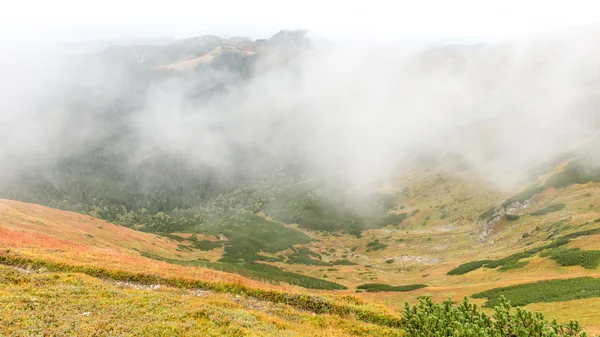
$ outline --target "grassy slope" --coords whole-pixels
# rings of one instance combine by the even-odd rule
[[[389,226],[381,230],[367,230],[361,238],[308,233],[319,240],[310,245],[311,249],[321,254],[328,253],[324,260],[344,257],[360,265],[325,267],[292,265],[288,269],[322,277],[326,275],[337,282],[354,287],[363,283],[383,283],[393,285],[401,285],[425,283],[431,286],[406,293],[364,293],[357,296],[397,309],[401,308],[405,300],[413,302],[421,295],[430,295],[437,300],[442,300],[450,296],[456,299],[482,291],[494,288],[549,279],[560,279],[587,276],[600,277],[600,268],[562,267],[548,257],[536,256],[522,260],[528,262],[525,267],[504,272],[493,269],[480,269],[461,276],[447,276],[447,272],[463,263],[479,260],[503,258],[511,254],[549,243],[547,230],[560,220],[571,217],[570,221],[561,227],[555,237],[578,231],[599,228],[600,223],[593,221],[600,218],[600,184],[596,183],[574,185],[561,189],[549,189],[537,196],[533,205],[519,212],[521,216],[517,221],[502,221],[494,226],[492,233],[485,243],[478,240],[483,223],[478,220],[478,216],[490,207],[495,206],[511,195],[498,193],[485,184],[467,183],[465,177],[433,174],[425,174],[411,180],[409,196],[399,196],[398,203],[409,213],[420,208],[419,213],[402,223],[399,228]],[[600,332],[600,311],[568,304],[574,301],[527,305],[533,309],[550,307],[549,316],[565,321],[581,316],[591,332]],[[594,250],[600,249],[600,235],[580,237],[569,243],[567,247]],[[549,205],[561,203],[566,205],[564,209],[539,216],[528,215]],[[375,239],[389,246],[385,250],[366,252],[365,245]],[[523,238],[523,233],[530,233],[529,237]],[[480,305],[486,301],[474,300]],[[450,213],[442,220],[443,213]],[[359,247],[352,252],[351,247]]]
[[[536,256],[522,260],[529,262],[525,267],[504,272],[493,269],[480,269],[460,276],[447,276],[447,272],[463,263],[486,259],[499,259],[514,253],[549,243],[547,230],[558,221],[571,217],[557,235],[600,227],[594,220],[600,217],[600,184],[573,185],[563,189],[549,189],[535,197],[533,206],[518,213],[521,217],[515,221],[503,221],[495,225],[491,235],[485,243],[477,240],[483,225],[477,218],[487,209],[500,203],[512,194],[503,194],[483,183],[477,183],[467,176],[439,175],[435,172],[419,172],[407,179],[403,177],[398,179],[398,191],[406,187],[399,181],[410,181],[408,195],[399,193],[397,203],[405,207],[401,212],[417,213],[398,226],[388,226],[380,230],[368,230],[359,238],[349,235],[321,233],[301,230],[316,240],[304,246],[320,254],[325,262],[346,259],[359,264],[354,266],[326,266],[278,263],[271,263],[286,270],[326,279],[348,286],[351,290],[334,292],[338,294],[354,292],[353,288],[363,283],[381,283],[393,285],[426,284],[430,287],[403,293],[359,293],[355,295],[369,302],[384,305],[392,310],[401,310],[405,300],[414,302],[419,295],[430,295],[438,301],[450,297],[457,299],[490,289],[541,280],[587,276],[600,277],[600,268],[562,267],[548,257]],[[166,257],[196,260],[201,257],[213,262],[221,256],[222,250],[182,252],[177,250],[177,242],[150,234],[135,232],[78,214],[52,210],[44,207],[0,200],[0,245],[13,247],[25,255],[78,263],[91,263],[175,276],[180,275],[218,280],[224,279],[259,287],[295,292],[303,290],[289,285],[274,286],[204,269],[178,266],[142,258],[132,247],[142,251],[154,252]],[[555,303],[536,303],[526,306],[532,309],[547,311],[547,317],[555,317],[562,321],[577,318],[592,332],[600,332],[600,310],[594,310],[595,304],[587,306],[576,303],[595,303],[593,298]],[[589,250],[600,249],[600,235],[579,238],[569,243],[568,247]],[[550,204],[566,204],[564,209],[539,216],[529,214]],[[366,245],[376,239],[389,246],[382,250],[367,252]],[[476,298],[475,303],[483,304],[486,300]],[[94,238],[84,236],[89,232]],[[332,292],[321,291],[326,296]],[[118,255],[118,262],[111,262]],[[523,239],[526,232],[531,234]]]
[[[50,334],[54,336],[89,336],[93,335],[122,336],[276,336],[291,334],[298,336],[311,336],[317,330],[328,336],[346,336],[351,334],[369,336],[389,336],[400,335],[398,330],[365,323],[352,318],[326,314],[316,315],[304,310],[298,310],[288,305],[272,303],[242,296],[205,291],[162,287],[144,287],[136,284],[106,281],[80,274],[64,273],[33,273],[8,267],[0,266],[0,325],[0,335],[28,336]]]
[[[199,279],[210,282],[227,282],[238,283],[254,287],[283,289],[292,291],[294,287],[277,287],[247,279],[240,276],[202,268],[188,268],[142,257],[138,251],[148,251],[158,253],[164,256],[176,258],[178,253],[177,248],[178,242],[161,236],[136,231],[87,216],[70,212],[61,211],[42,206],[0,199],[0,246],[27,258],[35,258],[77,265],[92,265],[114,270],[126,270],[130,272],[140,272],[160,275],[166,277],[177,277],[184,276],[194,279]],[[204,252],[199,250],[187,253],[187,258],[196,258],[205,254],[215,254],[214,251]]]

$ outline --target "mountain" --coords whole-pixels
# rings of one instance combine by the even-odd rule
[[[529,329],[531,336],[580,335],[579,326],[559,327],[539,317],[510,316],[500,294],[517,306],[540,312],[564,325],[575,319],[590,333],[600,333],[600,170],[597,159],[599,144],[594,54],[569,49],[574,40],[517,45],[439,46],[424,49],[378,48],[363,50],[350,46],[314,45],[306,32],[283,30],[267,40],[205,36],[160,44],[114,46],[98,52],[68,56],[38,73],[28,65],[17,75],[0,138],[0,198],[0,299],[11,304],[0,310],[1,334],[158,335],[302,335],[424,336],[432,324],[454,330],[469,324],[456,321],[460,309],[478,317],[479,326],[506,336],[505,327]],[[481,308],[433,305],[450,297],[457,301],[464,297]],[[494,320],[482,318],[500,305]]]

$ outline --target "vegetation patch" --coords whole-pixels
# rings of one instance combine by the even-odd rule
[[[561,203],[562,204],[556,204],[550,205],[542,209],[530,213],[530,215],[537,216],[545,215],[546,214],[559,211],[564,209],[566,205]]]
[[[220,247],[224,244],[223,243],[219,241],[201,240],[196,240],[192,241],[192,246],[197,249],[198,249],[205,251],[209,251]]]
[[[574,184],[584,184],[590,182],[600,182],[600,168],[596,167],[586,167],[582,164],[578,162],[571,162],[566,166],[564,170],[550,177],[546,180],[545,184],[529,188],[506,200],[502,206],[505,207],[514,202],[521,202],[530,199],[550,187],[559,188],[564,188]]]
[[[488,263],[492,262],[492,260],[483,260],[479,261],[475,261],[462,264],[456,268],[451,270],[446,274],[448,275],[462,275],[467,273],[478,269],[482,267]]]
[[[240,263],[224,263],[196,260],[183,260],[166,258],[147,253],[141,253],[142,256],[174,264],[185,266],[190,266],[207,268],[240,275],[248,278],[271,283],[278,283],[282,282],[310,289],[317,289],[334,290],[347,289],[343,285],[313,277],[286,271],[274,266],[268,264],[251,262],[251,263],[242,262]]]
[[[382,243],[377,239],[373,240],[375,241],[370,242],[366,245],[368,253],[370,251],[375,251],[382,250],[388,247],[388,245]]]
[[[305,244],[311,242],[311,238],[299,230],[285,226],[279,223],[267,220],[254,214],[246,212],[240,212],[230,217],[227,221],[209,228],[205,229],[206,233],[214,235],[221,233],[228,238],[224,243],[224,253],[219,262],[236,263],[243,262],[250,263],[254,261],[261,261],[265,259],[258,253],[263,252],[273,253],[287,249],[297,244]]]
[[[363,284],[356,287],[356,289],[364,290],[368,292],[406,292],[427,287],[427,285],[423,284],[415,284],[399,286],[394,286],[383,284]]]
[[[358,263],[356,263],[347,259],[340,259],[331,262],[331,265],[358,265]]]
[[[165,237],[178,242],[181,242],[185,240],[185,238],[175,234],[162,232],[157,232],[156,234],[160,236]]]
[[[292,263],[308,265],[330,266],[332,264],[326,263],[328,262],[321,261],[321,255],[312,251],[307,248],[301,248],[292,253],[288,257],[287,263]],[[316,257],[318,259],[313,259],[312,257]]]
[[[402,318],[402,327],[408,337],[428,337],[451,336],[463,337],[478,336],[534,336],[539,337],[562,336],[587,336],[578,323],[573,321],[566,325],[558,324],[555,320],[551,322],[545,319],[541,313],[536,313],[518,308],[514,310],[509,300],[500,298],[492,316],[485,315],[476,305],[469,303],[467,298],[458,306],[450,299],[441,304],[433,302],[430,297],[421,297],[417,305],[413,306],[406,303]]]
[[[548,280],[531,283],[522,284],[506,287],[493,289],[472,295],[473,298],[487,298],[486,307],[494,307],[501,304],[501,296],[505,296],[512,303],[519,306],[522,306],[533,303],[548,302],[559,302],[577,299],[600,297],[600,279],[589,277],[576,278],[557,280]]]
[[[528,263],[520,260],[526,258],[531,257],[545,251],[550,251],[549,256],[557,248],[564,246],[569,243],[571,239],[600,233],[600,228],[576,232],[564,235],[558,238],[549,244],[521,252],[513,254],[504,258],[496,260],[488,260],[469,262],[461,265],[447,273],[447,275],[462,275],[482,267],[487,268],[499,268],[498,271],[506,271],[523,267]],[[564,255],[567,257],[562,257],[562,253],[558,252],[558,259],[562,258],[565,263],[575,263],[575,261],[579,261],[587,266],[592,266],[595,260],[595,253],[571,253]],[[562,220],[570,221],[570,218]]]
[[[600,250],[581,250],[578,248],[571,249],[567,249],[557,250],[551,252],[550,257],[561,265],[564,266],[579,266],[583,267],[587,269],[593,269],[597,268],[600,264]]]
[[[519,220],[520,216],[518,215],[510,214],[506,214],[505,217],[508,221],[515,221]]]
[[[492,207],[480,214],[479,219],[480,221],[484,221],[489,220],[494,216],[496,209],[496,207]]]

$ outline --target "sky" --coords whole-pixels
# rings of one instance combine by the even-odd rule
[[[375,39],[384,41],[454,39],[471,41],[507,39],[600,22],[600,2],[593,0],[398,0],[341,1],[307,0],[290,2],[278,0],[232,0],[210,1],[188,0],[152,1],[132,0],[52,0],[24,0],[6,2],[0,15],[0,40],[11,42],[74,42],[78,41],[141,38],[181,38],[209,34],[224,36],[245,36],[253,38],[267,38],[281,29],[306,29],[319,36],[331,39]]]

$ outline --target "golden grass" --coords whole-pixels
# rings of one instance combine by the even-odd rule
[[[46,335],[59,336],[211,336],[314,336],[316,330],[318,335],[335,337],[352,335],[365,336],[400,336],[399,330],[362,322],[351,317],[323,314],[317,315],[282,304],[275,304],[246,297],[198,290],[178,289],[166,287],[145,287],[135,284],[103,281],[86,275],[70,273],[29,273],[0,265],[0,275],[19,274],[18,281],[0,282],[0,335],[21,336]]]

